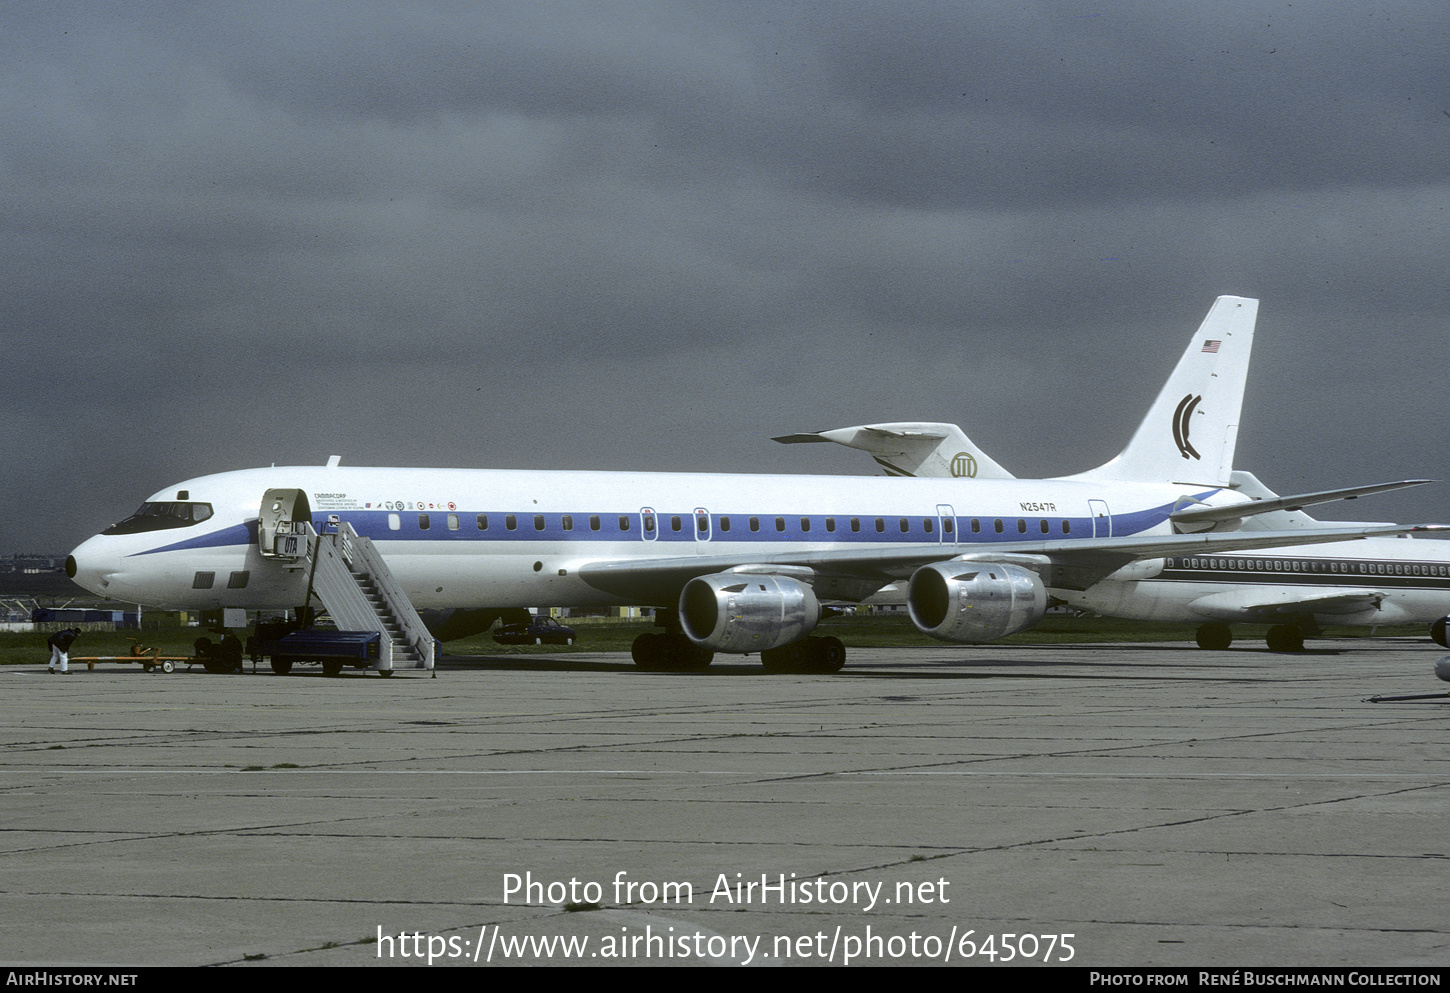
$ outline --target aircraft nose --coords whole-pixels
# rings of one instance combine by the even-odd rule
[[[67,576],[79,585],[92,592],[104,595],[111,578],[120,570],[120,558],[117,553],[104,549],[96,536],[81,544],[66,558],[65,568]]]

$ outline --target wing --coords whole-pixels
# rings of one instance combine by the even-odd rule
[[[1245,588],[1208,595],[1189,603],[1190,609],[1205,616],[1222,620],[1271,619],[1278,615],[1311,613],[1318,614],[1352,614],[1378,608],[1388,595],[1386,591],[1369,588],[1353,589],[1336,589],[1322,588],[1322,592],[1312,592],[1312,588],[1288,589],[1276,592]]]
[[[574,571],[593,588],[643,604],[672,605],[689,579],[728,571],[789,576],[810,584],[820,598],[861,600],[890,582],[908,577],[920,566],[943,561],[989,561],[1021,565],[1039,573],[1046,585],[1072,589],[1086,589],[1128,563],[1142,559],[1355,540],[1361,538],[1449,530],[1441,525],[1390,525],[1275,532],[1270,531],[1017,541],[990,545],[921,544],[879,549],[832,549],[783,552],[762,557],[747,550],[724,554],[585,562]]]

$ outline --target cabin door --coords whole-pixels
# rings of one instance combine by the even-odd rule
[[[298,489],[273,488],[265,492],[260,505],[258,523],[258,542],[260,554],[266,557],[298,558],[306,553],[305,539],[298,524],[311,523],[310,503],[304,490]]]
[[[947,505],[937,505],[939,541],[945,544],[953,544],[957,542],[956,523],[953,506]]]

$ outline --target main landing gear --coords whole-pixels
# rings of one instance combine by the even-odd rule
[[[768,671],[787,673],[833,673],[841,670],[845,663],[846,653],[844,644],[836,637],[812,637],[778,648],[760,652],[761,661]]]
[[[1196,631],[1196,642],[1201,649],[1213,651],[1219,651],[1227,649],[1232,642],[1232,631],[1226,623],[1212,622],[1201,625]]]
[[[708,667],[713,659],[713,652],[697,645],[684,635],[675,611],[660,610],[656,616],[656,625],[665,629],[661,632],[640,634],[633,642],[631,652],[634,661],[640,669],[648,671],[700,671]],[[811,636],[791,644],[760,652],[760,659],[767,671],[777,673],[835,673],[845,665],[846,648],[838,638]]]
[[[1293,623],[1271,625],[1264,639],[1270,651],[1276,652],[1289,653],[1302,651],[1304,646],[1304,634],[1300,625]],[[1201,625],[1196,631],[1196,641],[1199,647],[1206,650],[1219,651],[1227,649],[1233,641],[1231,630],[1227,624],[1219,622],[1211,622]]]
[[[1294,624],[1279,624],[1271,627],[1266,635],[1266,644],[1271,651],[1278,652],[1298,652],[1303,650],[1304,637],[1300,628]]]

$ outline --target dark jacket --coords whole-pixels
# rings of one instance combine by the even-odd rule
[[[72,645],[78,638],[81,633],[77,630],[63,630],[54,634],[48,639],[47,647],[58,648],[62,653],[68,653]]]

